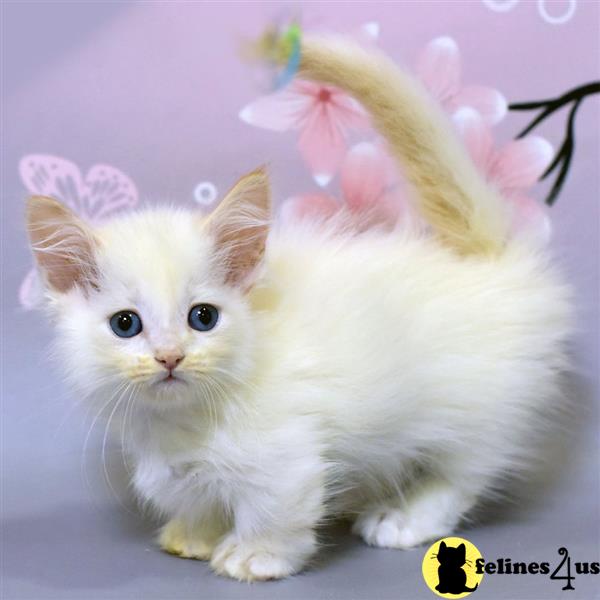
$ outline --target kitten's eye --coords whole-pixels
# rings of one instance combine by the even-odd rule
[[[113,331],[117,336],[127,338],[132,337],[138,334],[142,331],[142,322],[139,316],[134,311],[121,311],[114,314],[110,319],[110,325]]]
[[[207,331],[214,328],[218,320],[219,314],[217,308],[209,304],[198,304],[191,308],[188,317],[188,324],[194,329],[200,331]]]

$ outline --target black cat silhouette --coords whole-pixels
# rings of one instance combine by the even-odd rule
[[[473,589],[466,586],[467,576],[462,567],[466,561],[466,548],[463,542],[457,548],[448,546],[442,541],[439,547],[437,557],[440,564],[438,571],[439,583],[435,589],[442,594],[460,594],[475,591],[479,585],[477,583]]]

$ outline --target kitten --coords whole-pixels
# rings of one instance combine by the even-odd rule
[[[353,516],[353,531],[374,547],[408,548],[450,534],[478,500],[496,488],[500,478],[528,465],[533,454],[532,440],[544,416],[559,399],[558,378],[565,365],[563,346],[570,329],[570,294],[553,267],[545,249],[523,235],[510,240],[506,202],[481,178],[441,113],[418,84],[383,57],[333,37],[304,40],[300,77],[331,83],[352,93],[367,109],[418,193],[418,206],[431,228],[431,234],[406,229],[357,233],[324,224],[293,223],[270,227],[269,184],[264,169],[243,177],[211,216],[204,217],[183,209],[155,208],[120,217],[93,230],[58,202],[44,197],[30,198],[27,218],[33,251],[45,283],[49,310],[57,324],[57,345],[70,381],[107,411],[125,412],[126,449],[136,463],[132,482],[140,499],[166,518],[158,542],[167,552],[209,561],[217,573],[247,581],[285,577],[302,569],[316,549],[316,526],[328,515]]]
[[[442,594],[462,594],[466,592],[473,592],[478,588],[478,582],[472,589],[466,586],[467,577],[465,572],[462,567],[466,562],[466,548],[463,542],[457,547],[447,546],[445,542],[441,541],[437,555],[437,559],[440,564],[438,571],[439,582],[435,589]]]

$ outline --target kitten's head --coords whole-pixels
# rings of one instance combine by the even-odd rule
[[[443,540],[439,547],[437,557],[440,564],[450,567],[462,567],[466,561],[466,545],[463,543],[456,547],[447,546]]]
[[[45,197],[32,197],[28,203],[27,223],[34,255],[45,286],[49,307],[57,325],[57,347],[68,374],[83,392],[90,393],[102,389],[117,395],[135,390],[149,406],[162,409],[213,400],[231,385],[244,379],[253,363],[253,320],[247,298],[264,251],[270,213],[268,177],[263,170],[258,170],[241,179],[214,212],[208,218],[191,211],[173,209],[153,209],[125,215],[94,229],[81,221],[64,205]]]

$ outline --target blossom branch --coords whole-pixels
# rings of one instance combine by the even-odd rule
[[[566,136],[560,148],[552,162],[541,176],[539,180],[544,180],[554,171],[558,169],[558,175],[545,201],[547,205],[552,205],[555,201],[562,188],[570,167],[575,147],[575,138],[574,125],[577,112],[584,98],[594,94],[600,93],[600,81],[589,83],[575,88],[556,98],[538,101],[509,104],[509,110],[523,111],[543,109],[524,130],[517,135],[518,140],[526,135],[552,114],[561,108],[572,103],[566,127]]]

